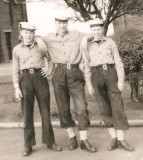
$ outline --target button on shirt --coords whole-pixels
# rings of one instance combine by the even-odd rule
[[[19,86],[19,74],[21,70],[33,68],[42,68],[44,65],[45,60],[44,57],[46,57],[49,62],[50,60],[50,58],[48,53],[44,52],[41,51],[38,47],[36,43],[34,43],[29,47],[25,46],[22,41],[22,43],[17,45],[17,46],[14,47],[13,52],[13,65],[12,74],[13,78],[14,88],[18,88]]]
[[[94,41],[94,40],[89,43],[88,46],[88,51],[86,52],[84,52],[85,70],[85,77],[87,84],[91,84],[91,79],[90,81],[91,73],[90,68],[96,66],[106,64],[115,64],[116,69],[117,71],[118,79],[119,83],[123,84],[124,82],[124,69],[123,64],[120,57],[118,50],[118,48],[116,44],[112,39],[104,37],[102,41],[99,44]]]
[[[48,51],[50,55],[52,62],[57,63],[68,64],[66,63],[75,64],[80,63],[82,55],[80,51],[80,44],[82,39],[84,35],[83,33],[76,31],[69,31],[63,36],[62,36],[56,33],[51,33],[46,36],[47,37],[42,37],[42,39],[47,45]]]

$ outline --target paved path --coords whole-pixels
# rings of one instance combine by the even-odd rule
[[[64,151],[60,152],[55,152],[50,150],[46,148],[46,145],[42,144],[41,141],[41,128],[36,128],[36,134],[37,144],[33,149],[34,151],[30,156],[26,157],[22,157],[21,153],[23,149],[23,130],[21,129],[1,129],[0,132],[0,160],[143,160],[143,129],[142,127],[134,128],[130,128],[130,130],[126,132],[126,138],[129,143],[135,146],[135,148],[136,148],[134,152],[128,152],[122,149],[118,149],[113,151],[107,151],[106,147],[107,147],[111,140],[105,128],[90,128],[89,131],[89,141],[94,145],[97,147],[98,151],[97,153],[89,153],[85,151],[83,151],[79,148],[73,151],[69,151],[67,147],[68,143],[68,139],[65,130],[58,127],[58,128],[54,127],[55,136],[56,138],[56,142],[62,146]]]
[[[6,76],[11,75],[12,69],[12,63],[11,62],[9,63],[4,63],[0,64],[0,76]]]

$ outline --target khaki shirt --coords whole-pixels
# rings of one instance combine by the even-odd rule
[[[80,44],[82,39],[84,35],[83,33],[76,31],[69,31],[63,36],[59,35],[56,33],[51,33],[46,36],[47,37],[42,37],[42,39],[46,44],[48,49],[49,55],[50,53],[51,61],[54,63],[58,63],[67,64],[67,63],[71,64],[75,64],[80,63],[82,57],[82,53],[80,51]]]
[[[95,40],[91,41],[88,45],[88,49],[87,52],[84,52],[84,56],[85,70],[85,79],[87,83],[87,85],[91,85],[91,81],[90,79],[91,75],[91,71],[90,68],[96,66],[106,64],[115,64],[115,65],[117,72],[118,78],[118,82],[122,84],[124,83],[124,77],[125,77],[123,64],[120,57],[118,50],[118,48],[116,44],[112,39],[104,37],[102,41],[99,44],[94,41]]]
[[[44,64],[45,60],[44,57],[46,57],[49,62],[50,60],[50,58],[48,53],[45,53],[41,51],[38,47],[36,43],[33,43],[30,47],[30,48],[24,45],[23,42],[22,43],[15,46],[13,50],[13,62],[12,73],[14,88],[18,88],[19,86],[19,77],[20,71],[24,69],[37,68],[41,68],[43,67],[45,63]]]

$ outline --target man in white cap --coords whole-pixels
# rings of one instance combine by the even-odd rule
[[[58,151],[62,151],[61,147],[55,144],[55,140],[50,118],[50,97],[48,80],[47,80],[46,76],[43,71],[47,68],[44,67],[44,57],[47,58],[47,61],[50,61],[50,56],[49,58],[48,52],[43,52],[39,49],[37,44],[34,40],[36,27],[32,25],[27,22],[22,22],[21,25],[21,31],[20,31],[22,38],[22,42],[14,47],[13,52],[13,67],[12,71],[13,81],[15,91],[15,95],[17,99],[21,100],[22,109],[24,121],[24,136],[25,148],[23,152],[23,156],[28,156],[32,151],[32,146],[36,145],[35,136],[34,124],[33,115],[34,107],[34,103],[35,95],[38,102],[40,112],[42,120],[42,142],[48,145],[47,146],[47,147],[53,150]]]
[[[123,101],[121,95],[122,89],[123,91],[124,79],[124,68],[119,54],[117,45],[116,44],[112,39],[104,37],[104,22],[102,19],[98,19],[90,22],[91,33],[92,32],[94,36],[93,40],[89,42],[87,47],[87,51],[84,51],[85,74],[85,78],[89,93],[92,95],[94,94],[97,102],[99,106],[100,115],[112,138],[112,142],[108,148],[108,150],[113,150],[119,147],[123,148],[128,151],[132,151],[135,149],[127,143],[124,136],[125,135],[125,131],[129,128],[127,119],[124,110],[124,106]]]
[[[84,35],[77,31],[70,31],[67,29],[68,25],[68,17],[64,14],[60,14],[55,17],[55,25],[57,29],[56,33],[51,33],[45,37],[41,38],[42,39],[37,40],[39,46],[43,47],[43,41],[46,43],[49,54],[50,54],[51,60],[54,63],[55,67],[54,73],[52,79],[55,95],[60,116],[61,127],[65,128],[68,134],[70,141],[69,145],[69,149],[72,150],[76,149],[78,145],[74,129],[75,122],[72,118],[70,106],[70,98],[72,97],[74,109],[75,114],[77,118],[80,138],[80,148],[89,152],[96,152],[96,148],[91,145],[88,141],[87,132],[90,122],[89,120],[84,88],[85,84],[82,72],[79,68],[79,63],[81,62],[82,56],[80,50],[80,44]]]

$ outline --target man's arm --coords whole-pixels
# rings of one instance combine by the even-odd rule
[[[15,97],[19,100],[21,100],[22,96],[23,98],[22,93],[19,86],[19,80],[20,68],[20,64],[18,56],[16,51],[14,47],[13,52],[13,60],[12,69],[12,73],[13,83],[15,91]]]
[[[54,70],[55,66],[53,62],[52,63],[51,58],[49,52],[47,51],[48,52],[44,52],[46,60],[45,65],[45,67],[43,67],[41,72],[44,77],[51,76]]]
[[[47,45],[43,39],[43,37],[35,37],[35,41],[37,42],[38,46],[39,47],[41,51],[46,52],[48,51]]]
[[[94,94],[94,90],[91,82],[91,75],[90,62],[90,58],[87,50],[85,50],[81,48],[83,56],[84,66],[85,79],[89,93],[92,95]]]
[[[13,81],[14,89],[19,88],[19,77],[20,69],[19,60],[15,47],[13,50],[13,54],[12,69],[12,75]]]
[[[118,87],[121,92],[123,90],[125,75],[124,68],[121,58],[119,54],[118,48],[116,43],[113,41],[112,44],[112,52],[114,57],[115,65],[118,77]]]

